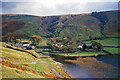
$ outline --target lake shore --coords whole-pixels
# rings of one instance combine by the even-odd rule
[[[89,52],[80,54],[74,53],[50,53],[50,55],[57,55],[67,57],[94,57],[99,56],[110,55],[105,53],[100,54],[94,53],[86,54]]]
[[[120,53],[113,54],[109,54],[104,52],[82,52],[80,53],[77,52],[73,53],[48,53],[51,55],[57,55],[67,57],[94,57],[108,55],[119,55]]]

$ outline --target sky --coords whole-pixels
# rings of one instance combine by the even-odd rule
[[[118,10],[118,4],[119,0],[103,0],[105,1],[99,0],[0,0],[1,2],[2,12],[0,11],[1,14],[27,14],[40,16],[44,16],[59,15],[70,14],[74,14],[89,13],[97,11],[97,12],[102,11]]]

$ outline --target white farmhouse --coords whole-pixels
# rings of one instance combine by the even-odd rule
[[[82,45],[78,45],[77,48],[79,49],[83,49]]]
[[[23,43],[19,43],[22,44],[23,47],[27,47],[31,45],[27,42],[21,42]]]

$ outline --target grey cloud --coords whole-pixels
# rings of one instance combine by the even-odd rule
[[[29,13],[33,14],[46,15],[50,13],[52,13],[52,11],[50,7],[46,7],[48,6],[42,4],[38,5],[37,3],[33,2],[3,2],[2,9],[2,13],[6,13],[10,14],[14,13],[12,14],[17,13],[15,14],[20,13]]]
[[[66,3],[64,4],[57,4],[56,6],[57,10],[61,11],[62,12],[68,13],[77,12],[81,9],[78,8],[80,8],[80,4],[78,3]]]
[[[118,7],[117,2],[94,2],[84,3],[80,3],[74,2],[64,3],[53,5],[50,3],[47,5],[42,3],[36,2],[38,3],[32,2],[3,2],[2,9],[3,9],[3,13],[9,14],[13,14],[17,13],[18,14],[23,13],[23,14],[25,13],[34,14],[42,16],[55,15],[67,14],[78,13],[76,14],[80,13],[84,13],[96,11],[107,10],[116,10]]]
[[[118,3],[116,2],[90,2],[88,3],[73,3],[59,4],[56,5],[57,10],[61,11],[63,13],[78,13],[91,12],[98,11],[111,10],[117,10],[118,8]]]

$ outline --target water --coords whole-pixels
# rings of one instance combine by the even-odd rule
[[[64,67],[63,65],[63,69],[67,71],[67,72],[71,77],[72,78],[97,78],[101,77],[99,75],[97,76],[93,76],[91,71],[90,73],[90,70],[86,70],[85,67],[83,67],[79,65],[74,64],[69,62],[65,62],[64,60],[75,60],[80,57],[66,57],[55,55],[50,55],[50,56],[55,58],[55,60],[61,63],[63,63]],[[107,64],[109,64],[115,66],[115,67],[119,67],[118,64],[118,55],[107,55],[103,56],[95,57],[98,61],[101,61]],[[115,74],[113,75],[117,75],[117,73],[113,74],[115,73],[110,73],[110,75]]]
[[[102,56],[96,57],[96,59],[105,63],[110,64],[118,68],[120,68],[118,61],[118,59],[119,55],[106,55]]]
[[[63,64],[64,66],[63,67],[64,71],[65,69],[66,71],[71,77],[72,78],[92,78],[92,76],[87,74],[88,72],[89,71],[85,71],[83,67],[79,67],[81,66],[68,62],[63,61],[66,60],[70,60],[68,59],[73,60],[75,60],[80,57],[65,57],[57,55],[49,55],[54,58],[56,59],[53,59]]]
[[[63,69],[66,70],[69,75],[73,78],[92,78],[92,76],[87,74],[87,71],[85,72],[84,68],[81,67],[75,64],[71,63],[64,63],[64,65]]]

